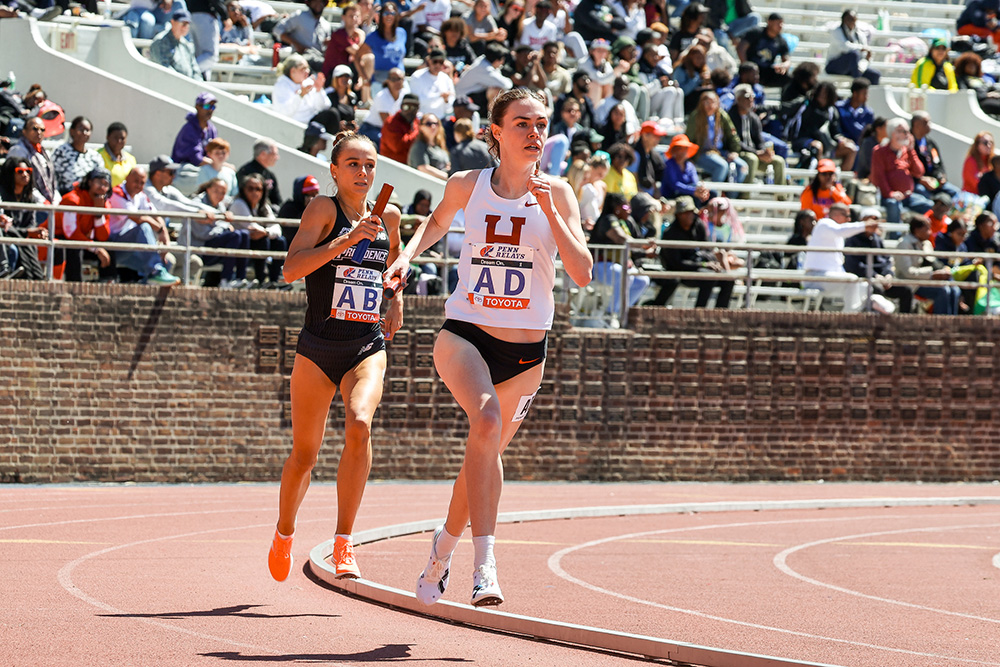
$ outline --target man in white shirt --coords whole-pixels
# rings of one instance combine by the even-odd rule
[[[830,43],[827,55],[826,72],[830,74],[838,74],[866,78],[874,85],[878,85],[882,73],[870,67],[869,32],[865,29],[871,27],[866,24],[858,26],[857,13],[853,8],[843,11],[841,24],[830,32]]]
[[[414,15],[413,24],[418,27],[418,32],[420,32],[424,26],[428,27],[439,33],[443,22],[450,17],[452,4],[451,0],[422,0],[411,11],[406,13]]]
[[[380,145],[381,131],[384,123],[401,108],[403,96],[411,91],[402,69],[392,68],[388,73],[383,87],[374,97],[370,111],[357,131],[373,140],[376,146]]]
[[[471,97],[480,108],[488,108],[489,104],[496,95],[513,87],[512,80],[502,74],[501,69],[509,51],[503,46],[495,42],[488,42],[483,56],[478,57],[470,66],[465,68],[456,86],[456,95]]]
[[[548,42],[558,40],[558,26],[549,19],[552,9],[551,0],[539,0],[535,7],[535,14],[533,20],[524,23],[518,45],[528,45],[533,51],[541,51],[543,46]]]
[[[421,102],[420,109],[421,114],[433,114],[440,119],[451,115],[453,103],[456,96],[455,86],[450,76],[444,71],[446,56],[445,51],[438,49],[434,49],[429,52],[426,61],[426,66],[415,72],[410,78],[410,91],[419,97]]]
[[[865,304],[866,284],[855,275],[844,271],[844,255],[839,252],[820,252],[807,250],[810,248],[844,248],[846,238],[864,232],[871,234],[878,233],[878,220],[863,222],[850,222],[850,208],[844,203],[834,203],[829,210],[829,217],[820,219],[816,224],[808,240],[803,267],[807,276],[821,276],[839,278],[839,282],[803,282],[806,288],[820,290],[826,294],[843,298],[843,312],[859,312]],[[894,305],[883,297],[878,298],[887,303],[878,306],[894,309]],[[873,296],[873,305],[877,302]]]
[[[630,85],[628,79],[621,75],[615,78],[612,95],[603,101],[595,110],[595,127],[600,128],[607,120],[612,108],[620,104],[624,107],[626,116],[625,128],[628,135],[633,135],[640,130],[640,125],[636,111],[632,104],[626,99],[630,91]]]
[[[135,166],[123,182],[111,190],[110,208],[134,211],[135,215],[109,215],[110,242],[144,244],[156,248],[158,242],[167,246],[170,241],[165,221],[161,218],[140,213],[154,210],[143,190],[147,180],[145,167]],[[148,283],[170,285],[176,284],[180,279],[170,274],[161,259],[161,253],[152,250],[148,252],[119,250],[115,254],[116,266],[132,269]],[[163,260],[167,261],[168,253],[164,253]]]

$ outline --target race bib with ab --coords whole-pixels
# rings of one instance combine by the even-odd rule
[[[337,273],[333,293],[331,318],[349,321],[374,323],[379,321],[382,295],[382,276],[379,271],[361,267],[337,266]]]
[[[512,310],[521,310],[529,307],[534,254],[534,248],[515,245],[495,243],[470,244],[472,249],[470,267],[468,299],[474,305],[489,308]]]

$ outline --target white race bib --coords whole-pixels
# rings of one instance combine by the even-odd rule
[[[473,305],[489,308],[519,310],[529,308],[534,248],[504,244],[490,244],[470,244],[471,250],[470,274],[467,278],[469,300]]]
[[[361,267],[337,266],[337,278],[334,286],[331,313],[332,318],[349,321],[374,323],[379,321],[382,295],[382,276],[379,271]]]

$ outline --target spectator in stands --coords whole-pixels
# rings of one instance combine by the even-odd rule
[[[409,81],[411,92],[420,99],[420,114],[433,114],[439,118],[450,115],[452,111],[452,105],[456,96],[456,89],[453,80],[445,70],[446,55],[443,50],[436,49],[429,52],[425,62],[425,66],[412,74]]]
[[[277,11],[265,0],[238,0],[243,13],[249,18],[252,28],[267,33],[271,33],[278,21],[286,15],[279,16]]]
[[[782,89],[780,98],[782,123],[792,116],[801,108],[802,103],[811,97],[812,93],[818,84],[819,68],[814,62],[804,62],[797,65],[792,72],[790,83]]]
[[[660,124],[651,120],[641,123],[638,140],[632,146],[638,157],[638,164],[636,170],[637,185],[640,191],[650,193],[656,192],[664,176],[665,162],[663,155],[657,148],[661,140],[667,133]]]
[[[57,211],[55,217],[55,237],[59,239],[100,243],[109,241],[109,230],[107,217],[103,215],[97,216],[90,213],[77,213]],[[111,174],[102,166],[94,169],[77,184],[74,189],[64,195],[60,204],[66,206],[109,208],[107,200],[111,186]],[[82,249],[66,249],[65,254],[65,264],[56,268],[55,275],[57,279],[64,277],[67,282],[82,282]],[[85,250],[96,256],[102,269],[108,269],[111,265],[111,257],[107,250],[96,245]]]
[[[483,55],[487,44],[491,42],[498,42],[504,45],[507,35],[506,30],[499,28],[497,22],[492,15],[490,0],[475,0],[472,9],[462,17],[468,28],[468,38],[477,55]]]
[[[825,159],[819,162],[816,175],[802,193],[800,199],[802,209],[812,210],[818,219],[828,217],[832,206],[837,203],[849,206],[852,203],[843,186],[837,179],[837,168],[833,160]]]
[[[190,235],[192,245],[198,247],[221,248],[250,250],[250,234],[244,229],[234,229],[232,222],[233,214],[227,211],[223,202],[226,198],[225,185],[221,179],[214,179],[202,185],[201,192],[189,203],[194,211],[201,211],[201,215],[184,219],[183,236]],[[222,289],[250,287],[246,279],[247,257],[241,257],[201,255],[204,266],[222,263],[218,286]],[[207,279],[206,286],[214,286]]]
[[[982,67],[982,58],[976,53],[970,51],[962,54],[958,57],[954,66],[958,90],[974,90],[981,110],[990,115],[996,117],[1000,116],[1000,94],[995,85],[989,83],[983,78]]]
[[[1000,191],[1000,155],[995,155],[991,157],[990,162],[992,169],[982,175],[979,181],[977,191],[979,195],[988,197],[989,201],[986,208],[992,211],[996,196]]]
[[[878,85],[882,73],[870,66],[871,54],[869,46],[870,38],[867,30],[857,25],[857,12],[853,9],[845,9],[842,15],[841,24],[830,32],[830,43],[825,70],[828,74],[845,75],[857,78],[862,77],[874,85]]]
[[[606,155],[597,155],[589,158],[583,171],[583,176],[578,188],[575,188],[580,202],[582,228],[589,233],[593,228],[602,211],[607,191],[607,186],[604,180],[610,168],[610,163]]]
[[[865,302],[866,285],[844,270],[844,255],[839,252],[819,252],[807,249],[803,264],[807,277],[820,276],[840,278],[842,282],[811,282],[807,280],[804,284],[805,288],[821,290],[824,294],[841,297],[843,301],[843,312],[857,312],[861,310]],[[878,229],[878,222],[870,220],[866,222],[850,222],[850,210],[847,204],[837,202],[830,207],[828,216],[818,220],[808,240],[807,248],[843,248],[846,238],[865,231],[874,234]],[[894,309],[893,304],[884,300],[878,307],[889,312]],[[878,301],[873,297],[873,305]]]
[[[453,130],[457,144],[449,152],[450,163],[449,175],[462,171],[488,168],[494,166],[495,162],[490,154],[486,143],[476,138],[471,119],[457,119]]]
[[[218,131],[212,120],[217,103],[217,99],[211,92],[201,92],[195,100],[195,112],[187,114],[185,123],[176,136],[172,151],[171,157],[174,162],[189,166],[195,171],[207,162],[205,148],[208,142],[218,137]]]
[[[150,46],[149,55],[151,61],[189,78],[200,80],[204,79],[195,54],[195,44],[187,38],[190,29],[192,17],[185,8],[173,12],[169,30],[165,30],[154,38]]]
[[[540,65],[538,52],[531,51],[530,47],[525,45],[516,45],[513,52],[513,61],[508,61],[501,69],[501,73],[510,79],[514,87],[523,87],[538,91],[542,91],[545,87],[546,81]]]
[[[604,138],[601,145],[601,149],[609,152],[611,146],[620,143],[631,143],[633,134],[632,136],[627,130],[627,115],[623,103],[619,103],[612,107],[606,121],[599,129],[600,132]]]
[[[963,190],[974,194],[978,193],[978,185],[982,176],[991,169],[991,161],[994,154],[994,139],[992,133],[985,131],[981,131],[975,137],[969,149],[963,165]]]
[[[998,23],[998,3],[994,0],[968,0],[964,9],[956,21],[958,35],[974,36],[993,41],[994,45],[1000,45],[1000,23]]]
[[[773,142],[765,141],[761,120],[754,110],[754,91],[748,84],[739,84],[733,90],[736,100],[734,105],[729,111],[729,116],[736,131],[740,146],[740,156],[748,166],[746,182],[753,182],[762,164],[765,172],[770,165],[774,184],[785,185],[785,160],[775,153]]]
[[[55,168],[57,185],[59,192],[67,192],[72,189],[74,184],[89,173],[96,167],[104,164],[103,158],[93,149],[86,146],[91,137],[92,125],[89,120],[81,115],[72,120],[69,131],[70,140],[58,147],[53,153],[53,161]]]
[[[455,87],[456,94],[461,97],[470,97],[480,108],[487,108],[492,99],[498,94],[513,87],[513,82],[507,77],[503,75],[501,68],[508,55],[507,48],[496,42],[490,42],[486,45],[484,55],[477,58],[472,65],[464,69]],[[584,73],[588,80],[589,76]]]
[[[664,270],[698,273],[722,273],[730,270],[726,263],[728,256],[720,251],[715,252],[702,248],[663,247],[659,253]],[[734,285],[733,280],[700,280],[656,279],[660,289],[655,299],[643,304],[665,306],[680,284],[698,289],[695,308],[706,308],[714,288],[720,288],[715,305],[717,309],[728,309]],[[709,240],[706,224],[697,216],[697,209],[693,200],[687,196],[681,196],[676,199],[675,219],[663,233],[662,240],[705,242]]]
[[[400,109],[404,95],[410,91],[402,69],[395,69],[390,70],[382,88],[375,96],[369,113],[359,128],[359,132],[371,139],[377,147],[380,143],[383,126],[393,114],[397,113]],[[456,100],[456,109],[458,100]]]
[[[149,252],[118,250],[114,252],[116,267],[130,269],[136,272],[143,281],[151,284],[172,285],[181,281],[170,273],[155,248],[158,243],[169,243],[166,221],[142,212],[154,210],[143,190],[147,180],[145,167],[136,166],[121,185],[112,188],[109,199],[109,208],[134,211],[134,215],[109,215],[109,242],[144,244],[152,247]]]
[[[836,88],[831,82],[822,82],[815,88],[810,99],[787,124],[786,130],[793,149],[802,155],[804,165],[826,157],[841,159],[844,170],[851,170],[859,147],[842,132],[839,113],[835,105],[837,100]]]
[[[892,119],[887,122],[888,139],[873,150],[870,179],[880,191],[889,222],[900,222],[901,208],[923,214],[932,207],[932,203],[928,197],[915,189],[919,179],[924,176],[924,166],[915,150],[913,137],[904,119]]]
[[[154,8],[153,12],[155,19],[155,25],[153,29],[153,35],[154,37],[170,27],[170,23],[173,13],[182,10],[188,11],[184,0],[161,0]]]
[[[886,128],[887,119],[880,117],[876,117],[868,127],[866,127],[861,136],[860,144],[858,154],[855,163],[855,172],[860,179],[868,179],[870,175],[872,154],[875,147],[882,143],[887,137]]]
[[[353,73],[350,67],[345,65],[340,65],[333,70],[332,89],[328,94],[332,103],[331,112],[335,111],[340,120],[339,126],[328,127],[328,131],[332,134],[349,129],[353,129],[356,125],[356,110],[359,106],[360,102],[352,87],[352,81]]]
[[[626,143],[619,143],[609,147],[607,151],[610,161],[610,168],[605,180],[608,194],[622,194],[628,202],[639,192],[635,175],[628,168],[635,160],[635,151]]]
[[[231,146],[225,139],[213,138],[206,143],[204,150],[206,162],[199,169],[196,183],[198,187],[214,178],[219,178],[227,184],[227,197],[234,197],[237,192],[237,179],[235,171],[228,161],[231,151]]]
[[[329,111],[332,104],[325,91],[326,76],[321,72],[311,76],[310,66],[304,57],[298,54],[292,54],[286,58],[278,69],[278,77],[274,85],[272,96],[272,108],[275,112],[302,123],[308,123],[314,120],[330,130],[339,131],[340,121],[339,113],[334,114]]]
[[[690,141],[686,135],[680,134],[672,137],[668,150],[669,157],[665,162],[661,191],[662,196],[672,199],[681,196],[691,196],[698,206],[704,206],[710,198],[710,192],[703,182],[699,180],[695,164],[689,160],[697,154],[699,149],[698,145]]]
[[[218,60],[221,31],[221,24],[229,18],[224,2],[217,0],[186,0],[191,17],[191,35],[194,42],[196,59],[201,72],[205,73],[205,78],[210,78],[211,69]]]
[[[641,238],[637,224],[630,216],[631,208],[628,198],[620,193],[609,192],[604,201],[602,212],[590,234],[588,244],[594,259],[593,277],[599,282],[612,287],[612,297],[607,306],[607,313],[614,316],[621,311],[621,291],[623,271],[629,272],[634,266],[631,257],[624,257],[620,250],[594,247],[611,245],[622,246],[627,240]],[[650,279],[643,275],[628,275],[628,305],[635,306],[650,283]]]
[[[967,234],[967,227],[964,221],[960,219],[951,220],[946,231],[938,234],[933,238],[934,250],[942,252],[967,252],[967,247],[965,241]],[[958,266],[963,260],[953,259],[946,262],[952,266]]]
[[[592,84],[590,75],[579,69],[572,74],[572,90],[554,103],[554,118],[561,117],[562,105],[570,98],[576,99],[579,103],[580,115],[577,121],[584,129],[590,129],[596,126],[594,109],[590,95],[590,91]]]
[[[727,69],[711,69],[709,76],[711,87],[719,97],[722,109],[727,112],[731,109],[735,101],[735,97],[733,93],[732,75]]]
[[[325,50],[324,62],[321,71],[325,78],[330,79],[335,67],[342,65],[347,66],[357,62],[360,57],[360,50],[366,39],[365,32],[359,27],[360,21],[360,11],[356,3],[350,2],[342,8],[341,18],[342,27],[332,32]]]
[[[930,114],[922,110],[912,112],[910,126],[914,141],[914,147],[921,162],[924,166],[925,175],[916,182],[915,190],[926,196],[942,192],[953,196],[958,194],[959,190],[956,186],[947,181],[947,175],[940,152],[936,143],[930,136],[932,128]]]
[[[913,215],[909,217],[909,233],[899,241],[896,249],[927,252],[924,257],[899,255],[894,256],[896,275],[903,279],[912,280],[939,280],[944,282],[952,280],[952,270],[946,263],[930,255],[934,250],[931,240],[931,226],[926,217]],[[923,286],[915,289],[914,294],[918,297],[932,300],[934,304],[933,313],[939,315],[959,315],[961,296],[961,290],[956,286],[946,284],[939,287]]]
[[[679,65],[674,71],[674,80],[684,93],[684,110],[689,113],[696,108],[703,92],[712,88],[709,71],[706,65],[704,49],[699,44],[693,44],[682,56]]]
[[[245,57],[238,61],[242,64],[255,64],[259,61],[257,47],[254,43],[254,28],[250,19],[244,12],[239,0],[230,0],[226,4],[227,18],[224,22],[220,36],[220,43],[236,45],[240,47],[239,52]]]
[[[698,145],[698,152],[694,160],[696,166],[706,171],[713,182],[723,182],[732,178],[733,182],[744,183],[748,172],[748,164],[738,155],[741,145],[732,122],[728,114],[722,113],[718,97],[713,91],[702,93],[698,106],[688,119],[687,126],[693,141]]]
[[[751,30],[758,29],[763,22],[761,15],[754,11],[748,0],[706,0],[709,12],[704,25],[714,31],[716,39],[721,43],[727,40],[735,45],[743,35]]]
[[[806,247],[817,222],[817,215],[810,209],[802,209],[796,213],[793,223],[792,235],[786,240],[785,245]],[[784,268],[792,270],[801,270],[804,264],[805,256],[804,252],[785,253]]]
[[[333,142],[334,136],[327,132],[323,126],[315,122],[311,122],[304,132],[303,143],[298,150],[324,161],[328,161],[324,153],[328,147]]]
[[[446,119],[442,119],[442,126],[444,130],[447,146],[450,152],[454,147],[456,143],[454,133],[455,123],[461,119],[469,119],[475,132],[481,132],[481,120],[479,114],[480,107],[473,102],[468,96],[458,96],[453,105],[453,115]]]
[[[562,44],[553,40],[544,44],[541,51],[540,65],[546,77],[546,87],[548,91],[550,100],[555,100],[571,90],[572,84],[571,72],[560,64],[562,53]]]
[[[380,155],[398,162],[407,163],[410,150],[420,131],[420,127],[417,118],[420,106],[420,98],[413,94],[407,94],[403,96],[399,112],[390,117],[383,127],[381,136]]]
[[[870,85],[869,79],[858,77],[852,83],[850,97],[836,103],[836,107],[839,114],[839,122],[843,135],[858,145],[864,129],[874,120],[874,112],[867,104]]]
[[[706,66],[712,71],[719,69],[726,71],[731,77],[736,71],[738,67],[738,62],[729,51],[718,42],[715,37],[715,33],[710,29],[706,27],[701,29],[695,42],[705,50],[706,58]]]
[[[683,9],[680,18],[679,29],[672,34],[668,45],[668,49],[672,64],[676,68],[680,63],[682,55],[686,50],[696,42],[701,29],[705,23],[709,12],[708,8],[698,2],[692,2]]]
[[[46,203],[44,197],[34,188],[33,171],[30,161],[22,157],[8,157],[0,166],[0,202],[11,202],[41,204]],[[48,239],[48,228],[40,223],[40,218],[47,218],[47,214],[38,214],[34,211],[6,209],[0,208],[0,226],[6,225],[3,234],[9,237],[43,239]],[[38,246],[17,246],[18,252],[17,266],[23,268],[22,279],[45,280],[45,268],[39,259]],[[57,263],[61,263],[62,252],[60,248],[56,254]]]
[[[741,61],[751,61],[758,65],[760,72],[760,80],[764,86],[786,86],[791,80],[788,74],[790,63],[790,49],[782,33],[783,25],[783,17],[776,12],[769,15],[766,25],[762,28],[757,28],[744,34],[738,48],[738,53]]]
[[[419,121],[419,132],[409,151],[407,162],[409,166],[441,180],[447,180],[450,168],[450,160],[443,129],[439,120],[434,114],[424,114]]]
[[[136,159],[132,154],[125,150],[128,134],[127,128],[122,122],[111,122],[106,131],[106,142],[97,152],[102,158],[105,166],[112,175],[112,186],[121,184],[137,163]]]
[[[267,220],[273,220],[275,216],[265,197],[265,186],[263,178],[258,174],[248,174],[241,179],[238,195],[229,206],[229,210],[234,216],[251,217]],[[246,230],[250,235],[250,249],[262,251],[283,252],[287,249],[287,242],[278,225],[274,224],[266,227],[260,222],[233,221],[233,228]],[[283,262],[279,257],[252,258],[255,278],[258,285],[274,288],[281,282],[281,271]]]
[[[991,254],[1000,253],[1000,241],[997,237],[997,217],[987,210],[975,218],[975,228],[970,232],[965,241],[968,252]],[[970,263],[974,260],[970,259],[965,262]]]
[[[320,192],[320,185],[315,176],[307,175],[295,179],[293,183],[293,197],[282,204],[276,216],[280,219],[291,219],[300,220],[307,206]],[[298,225],[281,225],[282,234],[290,246],[298,230]]]
[[[260,174],[263,179],[265,190],[264,196],[268,199],[272,206],[279,206],[283,201],[280,194],[277,178],[270,169],[276,164],[280,157],[277,143],[268,138],[259,138],[253,146],[253,159],[239,168],[236,173],[237,178],[240,183],[248,174]]]
[[[440,35],[442,31],[442,24],[451,16],[452,0],[418,0],[411,9],[404,14],[408,16],[414,15],[413,23],[417,26],[415,33],[426,41],[430,35]]]
[[[602,0],[582,0],[573,11],[573,22],[576,30],[585,42],[589,44],[594,40],[602,39],[611,42],[626,26],[624,20],[611,14]],[[501,27],[505,27],[504,21],[497,22]],[[511,0],[512,4],[521,0]],[[507,32],[511,32],[510,26]]]
[[[893,258],[884,254],[872,254],[871,259],[871,276],[873,293],[891,299],[898,300],[900,313],[912,313],[913,292],[911,288],[892,284],[894,275]],[[845,247],[856,248],[885,249],[882,237],[881,229],[872,232],[867,229],[845,240]],[[847,254],[844,260],[845,270],[864,279],[868,277],[869,255]],[[880,214],[876,208],[868,207],[861,210],[859,217],[861,222],[878,222]]]
[[[332,32],[332,26],[323,16],[323,11],[326,6],[326,0],[305,0],[305,8],[283,19],[275,26],[273,33],[276,39],[285,44],[291,46],[296,53],[305,57],[314,72],[321,71],[325,57],[324,50]]]
[[[911,76],[911,83],[919,88],[925,85],[932,89],[943,90],[954,92],[958,90],[954,67],[948,60],[948,54],[949,48],[947,40],[940,38],[934,38],[931,43],[929,55],[921,58],[917,61]]]
[[[157,20],[154,11],[159,3],[155,0],[132,0],[129,9],[118,18],[125,23],[129,29],[133,39],[152,39],[157,33],[156,26]]]
[[[577,71],[585,72],[590,75],[591,83],[588,93],[591,97],[592,102],[596,105],[611,94],[615,77],[619,74],[624,73],[625,65],[616,69],[609,58],[611,51],[611,43],[605,39],[595,39],[590,43],[587,58],[577,63]]]
[[[558,118],[550,127],[541,158],[540,167],[544,172],[553,175],[562,175],[565,170],[564,161],[573,141],[589,133],[579,122],[581,115],[581,104],[575,97],[567,97],[562,103],[558,115],[554,115],[553,119]]]
[[[45,130],[44,124],[41,118],[35,117],[28,119],[25,123],[20,140],[11,146],[6,158],[24,158],[29,161],[33,169],[34,186],[47,201],[58,204],[60,198],[55,167],[52,157],[42,144]]]
[[[675,127],[683,128],[684,118],[684,93],[672,80],[672,67],[666,52],[666,48],[649,43],[643,50],[638,65],[638,78],[645,87],[650,99],[650,117],[670,120]]]
[[[471,65],[477,56],[466,37],[467,25],[460,17],[450,17],[443,23],[441,35],[443,40],[447,59],[452,65],[459,74],[465,67]]]
[[[361,79],[365,81],[385,82],[390,76],[392,70],[404,71],[403,59],[406,54],[407,32],[399,25],[400,13],[396,2],[386,2],[380,6],[376,29],[367,35],[358,52],[357,60]]]
[[[619,34],[635,39],[640,31],[646,28],[646,20],[645,3],[638,0],[614,0],[608,4],[612,15],[624,21],[625,26]],[[536,17],[537,15],[537,4],[536,6]]]
[[[952,197],[946,193],[942,192],[932,196],[933,207],[925,214],[931,224],[931,237],[932,241],[938,235],[946,232],[952,220],[949,215],[953,202]]]
[[[611,114],[611,110],[620,106],[624,113],[624,133],[631,139],[639,130],[639,120],[635,109],[628,99],[630,88],[628,79],[624,76],[617,76],[614,81],[612,96],[607,98],[595,109],[594,120],[600,130],[607,138],[607,134],[601,130],[601,126],[607,122]]]

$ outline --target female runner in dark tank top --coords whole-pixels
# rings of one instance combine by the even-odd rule
[[[277,528],[267,562],[274,580],[285,581],[292,566],[291,546],[297,511],[305,495],[323,438],[331,403],[339,388],[346,409],[345,444],[337,471],[338,519],[333,559],[338,577],[360,577],[354,556],[351,534],[371,465],[371,421],[381,399],[386,362],[385,344],[402,324],[402,295],[390,301],[384,318],[380,318],[383,271],[400,254],[399,209],[389,204],[380,218],[371,214],[368,196],[374,180],[378,150],[368,138],[350,131],[338,134],[331,151],[331,172],[337,191],[335,197],[316,197],[306,209],[283,266],[287,283],[305,277],[308,309],[299,339],[291,380],[293,447],[282,471]],[[360,263],[353,260],[354,248],[364,239],[371,242]]]

